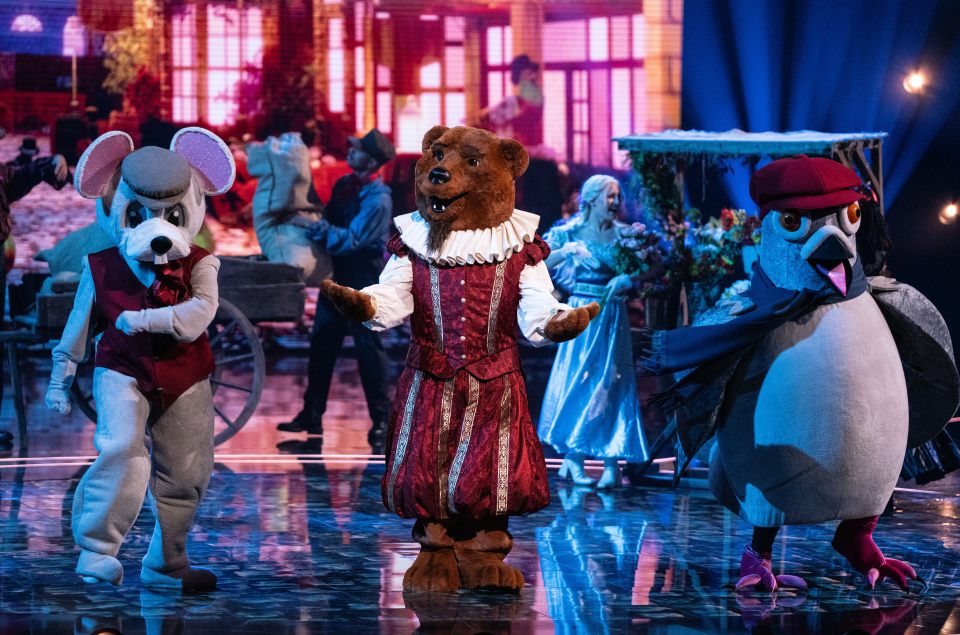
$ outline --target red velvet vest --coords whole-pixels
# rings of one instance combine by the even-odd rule
[[[213,355],[206,333],[191,343],[179,342],[170,335],[143,333],[127,335],[114,326],[118,317],[125,310],[136,311],[148,308],[147,289],[130,269],[117,248],[113,247],[87,256],[95,290],[95,308],[106,324],[96,352],[95,366],[113,370],[136,379],[140,390],[152,405],[165,409],[194,384],[211,375],[214,369]],[[189,285],[193,266],[210,253],[195,245],[188,256],[170,263],[182,268],[184,281]]]
[[[407,366],[421,370],[439,379],[449,379],[462,369],[481,380],[488,380],[521,369],[517,344],[518,327],[517,314],[520,297],[520,276],[525,266],[537,264],[549,254],[549,247],[537,236],[518,253],[499,263],[483,263],[471,265],[447,266],[433,264],[410,251],[396,235],[387,246],[392,254],[411,258],[413,269],[413,286],[414,308],[411,325],[411,343],[406,362]]]

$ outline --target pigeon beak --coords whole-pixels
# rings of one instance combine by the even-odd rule
[[[814,269],[839,293],[843,296],[847,295],[852,278],[852,271],[851,260],[856,257],[856,253],[847,236],[837,227],[827,225],[817,230],[803,246],[801,254]]]

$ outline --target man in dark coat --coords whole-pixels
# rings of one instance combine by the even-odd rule
[[[39,182],[45,182],[60,190],[70,177],[65,157],[58,155],[37,159],[27,162],[0,163],[0,317],[5,312],[6,292],[6,276],[7,266],[2,245],[10,235],[12,230],[10,218],[11,205],[28,194]],[[9,446],[12,440],[12,434],[0,429],[0,446]],[[6,133],[0,128],[0,139]],[[0,382],[2,382],[2,367],[0,367]],[[2,346],[0,346],[0,359],[2,359]]]
[[[352,173],[337,180],[324,213],[324,218],[310,228],[309,237],[323,245],[332,258],[334,280],[340,284],[359,289],[376,283],[385,264],[384,255],[392,217],[391,189],[378,177],[379,168],[395,157],[395,149],[383,134],[374,129],[361,138],[349,137],[350,145],[347,161]],[[278,430],[286,432],[307,432],[311,437],[306,445],[294,440],[281,442],[278,446],[283,451],[317,450],[322,432],[322,417],[325,411],[334,367],[345,336],[349,333],[353,338],[362,383],[372,423],[368,438],[374,453],[383,452],[386,426],[391,412],[391,403],[388,393],[387,356],[378,334],[342,316],[327,299],[321,296],[318,301],[311,341],[307,388],[301,412],[291,421],[278,425]]]

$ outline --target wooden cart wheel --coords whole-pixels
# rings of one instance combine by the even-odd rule
[[[207,332],[213,350],[216,367],[211,379],[216,417],[215,444],[219,444],[234,436],[250,418],[258,405],[262,393],[266,369],[264,353],[257,329],[236,306],[221,297],[217,316]]]
[[[254,412],[262,394],[265,372],[265,357],[257,329],[237,307],[221,297],[216,318],[207,331],[216,365],[211,381],[214,397],[215,423],[215,444],[219,444],[233,437],[243,426]],[[92,392],[92,362],[79,366],[71,391],[76,404],[85,415],[93,421],[97,418]]]

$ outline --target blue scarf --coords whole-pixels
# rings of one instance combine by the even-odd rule
[[[724,324],[701,326],[665,331],[644,330],[641,334],[641,352],[640,367],[648,374],[660,375],[672,372],[689,371],[668,390],[652,396],[650,401],[662,407],[667,412],[677,409],[736,364],[746,350],[782,324],[795,319],[819,306],[853,299],[867,290],[867,282],[859,258],[852,268],[852,279],[847,296],[843,296],[831,287],[820,290],[789,290],[776,287],[757,262],[747,296],[754,306]]]

